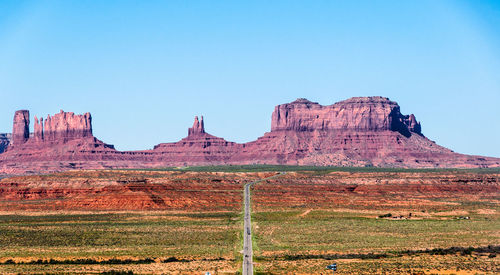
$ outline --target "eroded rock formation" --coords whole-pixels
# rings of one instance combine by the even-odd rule
[[[399,105],[395,102],[383,97],[357,97],[339,102],[332,105],[324,106],[306,99],[298,99],[291,103],[276,106],[272,116],[271,131],[281,131],[285,130],[302,131],[332,130],[335,131],[356,131],[360,132],[373,131],[384,131],[388,130],[397,131],[406,136],[410,136],[412,132],[421,134],[420,124],[416,120],[414,115],[407,116],[401,115]]]
[[[158,144],[151,150],[121,152],[92,136],[91,115],[87,113],[83,115],[61,112],[42,121],[35,117],[34,132],[31,139],[29,132],[29,111],[19,111],[15,113],[13,134],[14,145],[9,147],[6,153],[0,154],[0,172],[15,174],[30,172],[34,173],[72,169],[121,168],[143,168],[192,165],[261,164],[400,167],[410,168],[455,167],[463,168],[484,167],[500,167],[500,159],[494,158],[459,154],[436,144],[422,134],[421,126],[413,114],[403,115],[398,104],[384,97],[357,97],[326,106],[303,99],[277,106],[272,114],[271,131],[254,141],[242,144],[231,142],[206,132],[203,118],[196,117],[192,127],[188,129],[188,136],[176,142]]]
[[[60,141],[65,142],[69,140],[88,137],[92,137],[92,132],[91,117],[90,113],[86,113],[82,115],[76,115],[72,112],[65,112],[61,110],[60,113],[56,114],[53,116],[47,116],[47,117],[43,126],[43,141]]]
[[[43,118],[38,119],[36,115],[34,118],[35,123],[34,126],[34,139],[38,142],[42,142],[44,139],[43,119]]]
[[[27,110],[20,110],[15,112],[13,123],[12,137],[12,141],[11,145],[15,146],[19,146],[23,144],[28,141],[30,135],[29,128],[30,121],[29,116],[29,111]]]
[[[188,136],[177,142],[171,143],[162,143],[155,146],[152,153],[155,160],[165,163],[175,163],[178,165],[195,165],[218,164],[223,164],[227,162],[229,157],[238,151],[243,145],[227,141],[225,139],[214,136],[205,132],[203,117],[203,115],[199,121],[197,116],[196,116],[192,127],[188,129]]]
[[[64,143],[72,140],[90,137],[93,137],[92,132],[91,116],[89,112],[82,115],[76,115],[72,112],[65,112],[61,110],[60,112],[52,116],[48,115],[44,122],[43,118],[34,117],[34,133],[30,135],[29,128],[30,122],[29,115],[29,111],[26,110],[16,111],[14,118],[13,135],[13,145],[20,145],[26,143],[32,145],[35,143]]]
[[[188,136],[197,135],[205,133],[203,118],[203,116],[201,116],[201,121],[198,120],[198,116],[195,116],[194,122],[192,127],[188,129]]]
[[[29,129],[30,121],[29,116],[29,112],[25,110],[16,111],[14,118],[13,136],[12,141],[4,153],[0,154],[0,173],[16,174],[23,173],[35,173],[57,171],[70,169],[87,168],[96,167],[96,163],[85,165],[86,161],[97,161],[103,159],[108,152],[117,152],[112,145],[106,144],[92,136],[92,132],[91,117],[89,113],[82,115],[76,115],[70,112],[68,113],[62,111],[54,116],[48,116],[46,120],[34,118],[34,133],[30,134]]]

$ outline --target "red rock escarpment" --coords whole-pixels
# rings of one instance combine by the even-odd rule
[[[84,209],[135,210],[146,209],[159,209],[182,210],[186,211],[215,209],[224,210],[238,210],[241,206],[241,185],[246,182],[273,175],[273,173],[232,174],[208,173],[196,173],[188,172],[184,173],[161,171],[129,171],[101,170],[99,171],[72,171],[58,174],[15,177],[0,179],[0,210],[29,209],[37,210]]]
[[[53,116],[48,116],[45,122],[35,117],[34,133],[30,135],[29,130],[29,111],[22,110],[15,113],[12,139],[13,141],[7,148],[6,152],[0,155],[0,170],[4,173],[23,173],[27,171],[37,172],[52,171],[56,171],[60,170],[60,161],[75,161],[100,160],[105,153],[115,151],[112,145],[108,145],[97,139],[92,134],[91,117],[89,113],[82,115],[76,115],[73,113],[61,112]],[[62,170],[74,167],[74,165],[66,163]]]
[[[408,137],[412,133],[421,134],[421,128],[414,115],[407,116],[401,115],[399,105],[395,102],[391,101],[387,98],[379,97],[356,97],[327,106],[324,106],[306,99],[299,99],[291,103],[276,106],[272,116],[271,131],[281,131],[285,130],[302,131],[332,130],[337,131],[355,131],[359,132],[374,131],[397,131]]]
[[[422,133],[420,124],[413,115],[402,115],[398,104],[384,97],[357,97],[326,106],[303,99],[286,104],[278,105],[272,115],[271,131],[254,141],[242,144],[231,142],[207,133],[203,118],[196,117],[193,126],[189,128],[187,137],[177,142],[157,144],[153,150],[120,152],[92,136],[91,114],[77,115],[61,112],[42,121],[35,118],[35,131],[31,139],[26,129],[29,124],[29,116],[26,111],[16,112],[14,125],[18,146],[10,146],[6,152],[0,155],[0,172],[7,173],[45,172],[72,169],[107,168],[142,168],[189,165],[262,164],[354,166],[401,167],[409,168],[456,167],[464,168],[483,167],[500,167],[500,159],[495,158],[458,154],[427,139]]]
[[[43,118],[39,120],[35,115],[34,136],[35,140],[39,141],[60,142],[66,142],[75,139],[88,137],[92,137],[92,130],[91,121],[92,119],[90,113],[86,113],[82,115],[76,115],[72,112],[65,112],[61,110],[60,113],[47,117],[44,124]]]
[[[213,209],[226,210],[238,210],[241,206],[241,184],[268,177],[276,173],[215,173],[197,172],[98,170],[100,171],[73,171],[48,175],[25,176],[0,179],[0,210],[55,210],[68,209],[81,210],[85,209],[118,210],[163,209],[188,211]],[[255,209],[264,210],[269,207],[292,208],[296,210],[304,207],[321,209],[365,206],[371,209],[403,209],[445,211],[456,208],[455,202],[470,201],[481,202],[487,205],[496,200],[500,194],[500,173],[473,173],[464,171],[418,172],[379,172],[334,172],[326,174],[290,172],[285,175],[264,181],[254,187]]]
[[[271,131],[255,141],[244,144],[239,153],[232,156],[229,162],[257,163],[261,164],[268,163],[303,165],[362,166],[401,167],[413,167],[417,168],[432,167],[496,167],[500,165],[500,159],[462,155],[440,146],[428,139],[422,134],[420,124],[416,120],[414,115],[402,115],[398,104],[382,97],[357,97],[326,106],[303,99],[299,99],[291,103],[278,105],[272,115]]]
[[[165,143],[155,146],[153,152],[154,158],[168,165],[247,164],[325,165],[346,166],[413,167],[417,168],[432,167],[491,167],[500,166],[500,159],[462,155],[440,146],[428,139],[422,134],[420,125],[414,115],[402,115],[398,104],[382,97],[366,97],[362,98],[352,98],[326,107],[301,98],[291,103],[277,106],[272,116],[271,131],[255,141],[243,144],[234,143],[205,133],[193,134],[196,129],[201,129],[200,123],[196,118],[194,125],[189,131],[189,136],[176,143]]]

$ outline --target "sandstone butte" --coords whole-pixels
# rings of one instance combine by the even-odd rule
[[[500,167],[500,158],[495,158],[460,154],[438,145],[423,135],[421,126],[414,115],[402,115],[398,104],[383,97],[355,97],[330,105],[326,106],[304,99],[298,99],[293,102],[276,106],[271,119],[271,131],[254,141],[242,144],[233,142],[208,134],[205,130],[203,118],[196,117],[193,125],[188,131],[188,136],[177,142],[157,144],[152,150],[132,151],[120,151],[93,136],[92,129],[92,118],[90,114],[76,115],[70,112],[61,112],[52,116],[48,116],[45,120],[34,117],[34,133],[29,132],[30,118],[27,109],[15,112],[12,135],[0,135],[0,152],[6,151],[0,154],[0,174],[19,174],[42,173],[75,169],[132,168],[144,168],[193,165],[259,164],[334,166],[363,166],[417,168],[473,168]]]

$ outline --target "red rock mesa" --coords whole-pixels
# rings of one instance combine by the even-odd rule
[[[494,158],[459,154],[436,144],[423,135],[421,126],[414,115],[402,115],[398,104],[383,97],[356,97],[326,106],[303,99],[276,106],[271,118],[271,131],[254,141],[242,144],[231,142],[209,134],[205,130],[204,119],[196,117],[193,126],[188,129],[188,136],[178,142],[157,144],[152,150],[134,151],[116,151],[114,147],[99,140],[92,135],[91,114],[77,115],[71,113],[61,112],[44,120],[35,117],[34,134],[29,134],[29,112],[24,110],[15,112],[12,140],[3,144],[9,144],[5,152],[0,155],[0,172],[9,174],[40,173],[73,169],[106,168],[139,168],[193,165],[252,164],[312,165],[399,167],[407,168],[458,167],[462,168],[483,167],[500,167],[500,159]]]

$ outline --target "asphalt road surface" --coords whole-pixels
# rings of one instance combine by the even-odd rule
[[[251,201],[250,194],[250,190],[251,186],[262,181],[280,176],[285,173],[280,173],[280,174],[249,183],[245,184],[244,189],[244,236],[243,259],[243,275],[253,275],[253,255],[252,244],[251,227],[252,229],[251,222],[251,209],[250,205]]]

